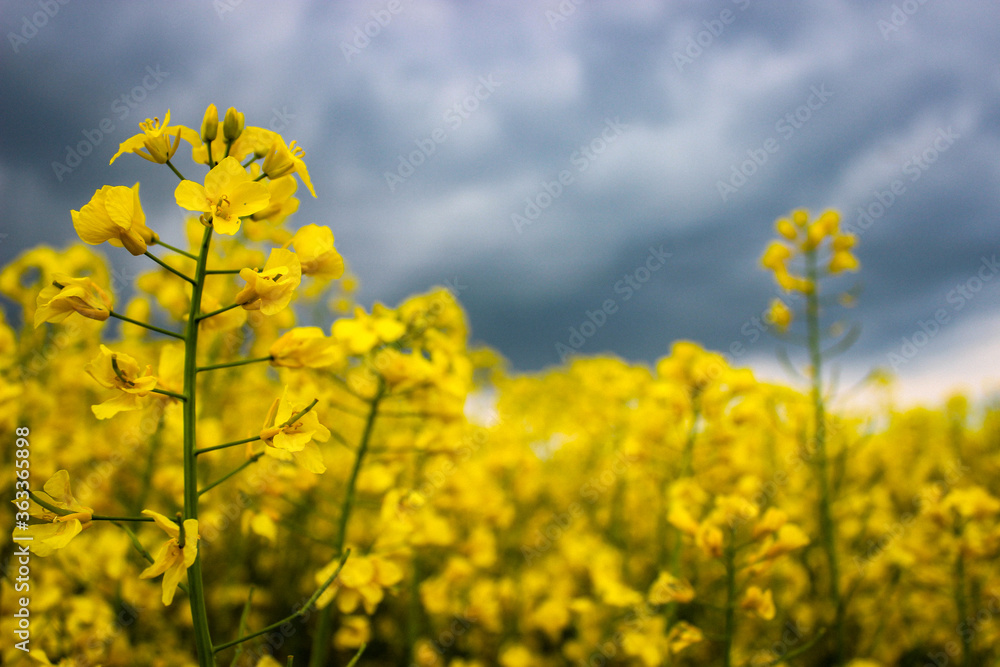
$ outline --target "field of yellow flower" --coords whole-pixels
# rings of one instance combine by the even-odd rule
[[[463,308],[445,288],[415,296],[394,307],[358,308],[330,227],[310,224],[291,231],[299,181],[314,195],[302,149],[230,109],[221,121],[211,105],[199,130],[152,120],[111,159],[141,157],[167,167],[179,208],[190,211],[183,248],[166,244],[143,212],[138,186],[105,186],[70,216],[84,245],[28,250],[0,274],[0,292],[23,307],[23,325],[0,322],[0,416],[6,436],[0,490],[14,505],[3,513],[2,663],[13,666],[254,665],[586,666],[623,665],[975,666],[1000,664],[1000,413],[956,396],[939,410],[833,410],[823,369],[828,354],[849,347],[853,330],[829,330],[827,315],[854,294],[825,294],[828,281],[860,268],[834,211],[783,217],[761,261],[791,298],[773,302],[768,320],[807,350],[804,389],[767,384],[692,342],[676,342],[652,368],[608,357],[581,358],[537,374],[512,374],[489,348],[470,348]],[[151,263],[126,302],[100,251],[146,256]],[[195,164],[175,165],[182,139]]]

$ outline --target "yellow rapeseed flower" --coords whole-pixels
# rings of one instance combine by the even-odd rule
[[[152,517],[157,526],[164,530],[171,538],[161,546],[151,565],[140,573],[139,577],[143,579],[151,578],[162,574],[162,603],[168,607],[171,603],[181,578],[197,558],[199,536],[197,519],[188,519],[183,522],[183,536],[180,525],[161,514],[150,510],[143,510],[142,514]]]
[[[103,186],[80,211],[71,211],[72,222],[80,238],[87,244],[96,245],[109,241],[113,246],[124,247],[134,256],[143,255],[147,250],[147,245],[155,243],[159,238],[146,224],[139,196],[139,182],[130,188],[123,186]]]
[[[279,135],[275,135],[275,139],[265,156],[262,166],[263,172],[271,179],[276,179],[294,173],[300,177],[314,198],[316,197],[306,166],[302,159],[305,154],[305,150],[294,141],[287,145]]]
[[[74,278],[65,274],[55,274],[51,283],[38,294],[34,322],[35,328],[46,322],[59,323],[75,312],[89,319],[104,321],[109,317],[112,304],[110,296],[90,278]]]
[[[747,590],[740,607],[753,613],[765,620],[770,620],[774,618],[776,611],[771,590],[762,591],[758,586],[750,586]]]
[[[289,424],[290,419],[304,410],[308,404],[291,400],[287,386],[283,395],[272,404],[259,435],[265,446],[265,453],[277,459],[287,461],[296,460],[313,473],[320,474],[326,470],[320,450],[313,440],[324,442],[330,438],[330,431],[318,421],[316,413],[311,410]],[[248,443],[247,454],[252,455],[253,443]]]
[[[182,181],[175,190],[176,203],[184,209],[203,212],[202,223],[213,227],[217,232],[228,235],[234,235],[239,229],[242,217],[247,217],[267,207],[270,195],[266,184],[253,181],[249,175],[236,158],[230,156],[222,160],[206,175],[204,185],[188,180]]]
[[[197,145],[200,141],[199,133],[192,129],[180,125],[170,126],[170,112],[168,108],[161,126],[159,118],[147,119],[139,124],[143,132],[133,136],[120,144],[119,150],[111,159],[109,165],[113,163],[120,155],[126,152],[131,152],[151,162],[162,164],[167,162],[177,150],[181,137],[193,145]]]
[[[70,514],[58,514],[37,504],[33,500],[29,502],[29,515],[48,522],[41,524],[32,524],[25,530],[19,530],[17,534],[31,536],[28,546],[32,552],[41,557],[46,557],[58,549],[65,547],[73,538],[91,525],[93,510],[79,503],[72,494],[68,470],[61,469],[54,474],[43,484],[43,491],[37,494],[41,500],[60,509],[67,510]]]
[[[329,366],[337,363],[344,358],[342,349],[332,338],[325,336],[322,330],[318,327],[296,327],[286,332],[272,344],[269,351],[272,365],[293,368],[317,368]]]
[[[334,246],[334,236],[330,227],[310,224],[299,229],[285,247],[291,245],[300,260],[303,274],[328,279],[337,279],[344,273],[344,261]]]
[[[102,344],[99,355],[86,366],[85,370],[101,385],[110,389],[116,389],[120,392],[114,397],[98,405],[91,406],[97,419],[107,419],[122,411],[141,409],[145,403],[139,399],[147,396],[157,383],[157,378],[151,375],[151,366],[147,366],[144,372],[141,372],[138,363],[130,355],[115,353]]]
[[[274,315],[286,307],[292,298],[293,292],[301,282],[301,265],[295,253],[286,249],[275,248],[271,250],[269,257],[263,269],[259,271],[249,268],[243,268],[239,274],[248,284],[236,295],[235,302],[247,310],[259,310],[265,315]]]

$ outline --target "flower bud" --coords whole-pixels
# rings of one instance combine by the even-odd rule
[[[237,111],[234,107],[230,107],[227,111],[224,119],[223,128],[224,137],[227,142],[233,142],[242,134],[245,124],[244,114]]]
[[[210,104],[206,110],[201,127],[201,138],[204,143],[210,143],[216,139],[218,131],[218,113],[215,104]]]

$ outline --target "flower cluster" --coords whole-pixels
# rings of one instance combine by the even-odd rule
[[[24,309],[22,330],[0,321],[0,424],[31,424],[31,480],[49,480],[26,501],[32,550],[50,561],[32,571],[32,654],[4,646],[2,664],[226,664],[254,666],[347,664],[364,649],[363,662],[444,667],[592,665],[888,665],[958,656],[968,664],[994,664],[1000,644],[1000,591],[994,571],[1000,551],[1000,412],[955,399],[943,408],[869,413],[830,409],[817,362],[809,391],[767,383],[694,342],[680,341],[649,367],[609,357],[583,358],[535,374],[509,373],[497,352],[470,346],[466,316],[452,292],[438,287],[394,305],[353,303],[354,286],[327,226],[288,227],[299,181],[314,194],[301,148],[230,109],[223,117],[210,105],[198,130],[149,120],[113,157],[136,154],[179,175],[174,200],[189,216],[177,230],[143,216],[138,187],[106,186],[71,216],[83,243],[60,252],[45,247],[28,251],[0,273],[0,291]],[[818,321],[821,280],[857,268],[852,237],[839,232],[836,214],[794,211],[763,258],[781,286],[804,299],[807,329]],[[106,243],[155,263],[129,290],[112,289],[111,273],[92,245]],[[201,177],[188,180],[175,162],[182,138]],[[5,610],[21,595],[6,578],[0,588]],[[792,323],[792,304],[771,314],[780,327]],[[13,637],[13,617],[3,616],[0,631]],[[14,463],[4,463],[4,480],[16,480]]]

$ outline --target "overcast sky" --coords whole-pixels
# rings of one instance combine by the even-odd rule
[[[173,182],[166,170],[133,157],[106,163],[141,120],[171,111],[173,120],[197,128],[208,102],[245,111],[248,124],[270,127],[303,145],[318,200],[299,189],[302,205],[291,225],[328,224],[361,286],[361,301],[395,304],[408,295],[448,283],[468,311],[474,339],[499,349],[515,369],[532,370],[560,362],[558,344],[648,362],[666,354],[673,340],[693,339],[767,375],[775,373],[774,344],[754,324],[776,292],[772,278],[757,267],[777,218],[798,207],[842,210],[844,223],[859,230],[862,268],[860,305],[844,315],[863,324],[862,337],[841,361],[848,379],[902,355],[912,357],[896,365],[907,396],[936,396],[962,378],[981,393],[1000,372],[1000,57],[1000,5],[994,2],[798,0],[471,2],[424,0],[271,3],[260,0],[158,3],[2,0],[0,127],[1,262],[40,242],[64,245],[76,240],[68,210],[79,209],[101,185],[141,183],[149,224],[172,241],[185,214],[172,203]],[[127,274],[148,268],[125,253],[108,253],[117,270]]]

